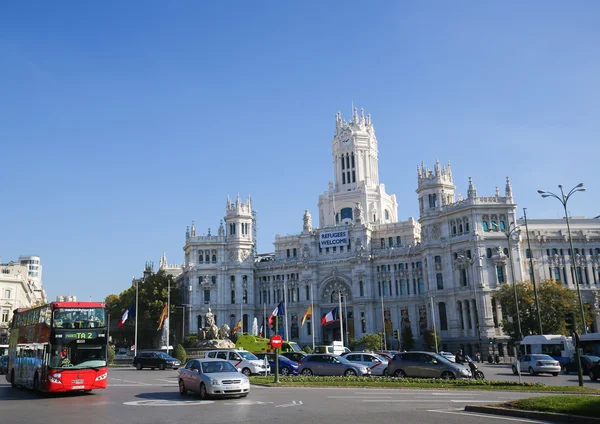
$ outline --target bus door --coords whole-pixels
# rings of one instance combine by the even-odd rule
[[[43,350],[41,360],[41,382],[43,386],[47,381],[48,365],[50,357],[50,345],[46,343],[45,345],[44,343]]]

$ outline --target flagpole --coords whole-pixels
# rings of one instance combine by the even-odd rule
[[[342,345],[343,347],[344,345],[344,340],[343,331],[344,333],[343,326],[343,310],[341,304],[341,291],[338,287],[338,298],[339,308],[338,306],[340,325],[340,334]]]
[[[438,350],[437,333],[435,315],[434,305],[433,296],[430,297],[431,309],[432,318],[434,334],[433,340],[434,339],[436,353],[439,353]]]
[[[285,280],[283,281],[284,301],[284,323],[285,327],[284,332],[286,341],[289,341],[288,337],[288,333],[287,304],[287,297],[286,292],[287,290]]]
[[[313,293],[312,288],[312,282],[310,287],[311,305],[311,325],[312,329],[311,334],[312,332],[312,339],[313,351],[314,353],[315,345],[315,340],[314,323],[314,319],[315,315],[314,310]]]
[[[243,303],[244,297],[243,288],[241,294],[240,312],[241,313],[240,318],[242,323],[241,332],[243,335],[243,326],[244,322],[243,315]]]
[[[263,302],[264,315],[263,316],[263,333],[262,337],[266,337],[267,336],[267,332],[266,311],[266,304],[267,303]]]
[[[166,352],[168,355],[169,351],[169,347],[170,339],[169,333],[170,325],[170,278],[168,281],[168,291],[167,308],[167,312],[166,316],[167,320],[167,327],[166,331],[167,335],[167,348]]]
[[[134,341],[134,356],[137,356],[138,330],[138,302],[139,296],[138,298],[139,287],[138,289],[139,283],[139,279],[136,279],[136,290],[135,311],[135,320]]]

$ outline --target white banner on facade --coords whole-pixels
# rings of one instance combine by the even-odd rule
[[[325,248],[337,246],[347,246],[349,243],[349,237],[348,230],[339,230],[335,231],[324,232],[320,233],[320,247]]]

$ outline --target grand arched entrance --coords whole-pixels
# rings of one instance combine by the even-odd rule
[[[334,341],[343,341],[345,346],[349,346],[349,340],[354,340],[354,314],[352,302],[352,293],[351,282],[344,276],[334,276],[328,278],[322,283],[320,293],[320,313],[317,317],[316,325],[321,325],[321,342],[325,344],[330,344]],[[334,310],[335,320],[322,324],[323,317]]]

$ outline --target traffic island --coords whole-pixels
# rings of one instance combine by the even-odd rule
[[[583,422],[588,423],[596,423],[600,424],[600,396],[580,395],[575,396],[571,395],[561,395],[557,396],[547,396],[516,400],[500,404],[484,406],[476,405],[466,405],[465,411],[532,419],[563,423]]]

